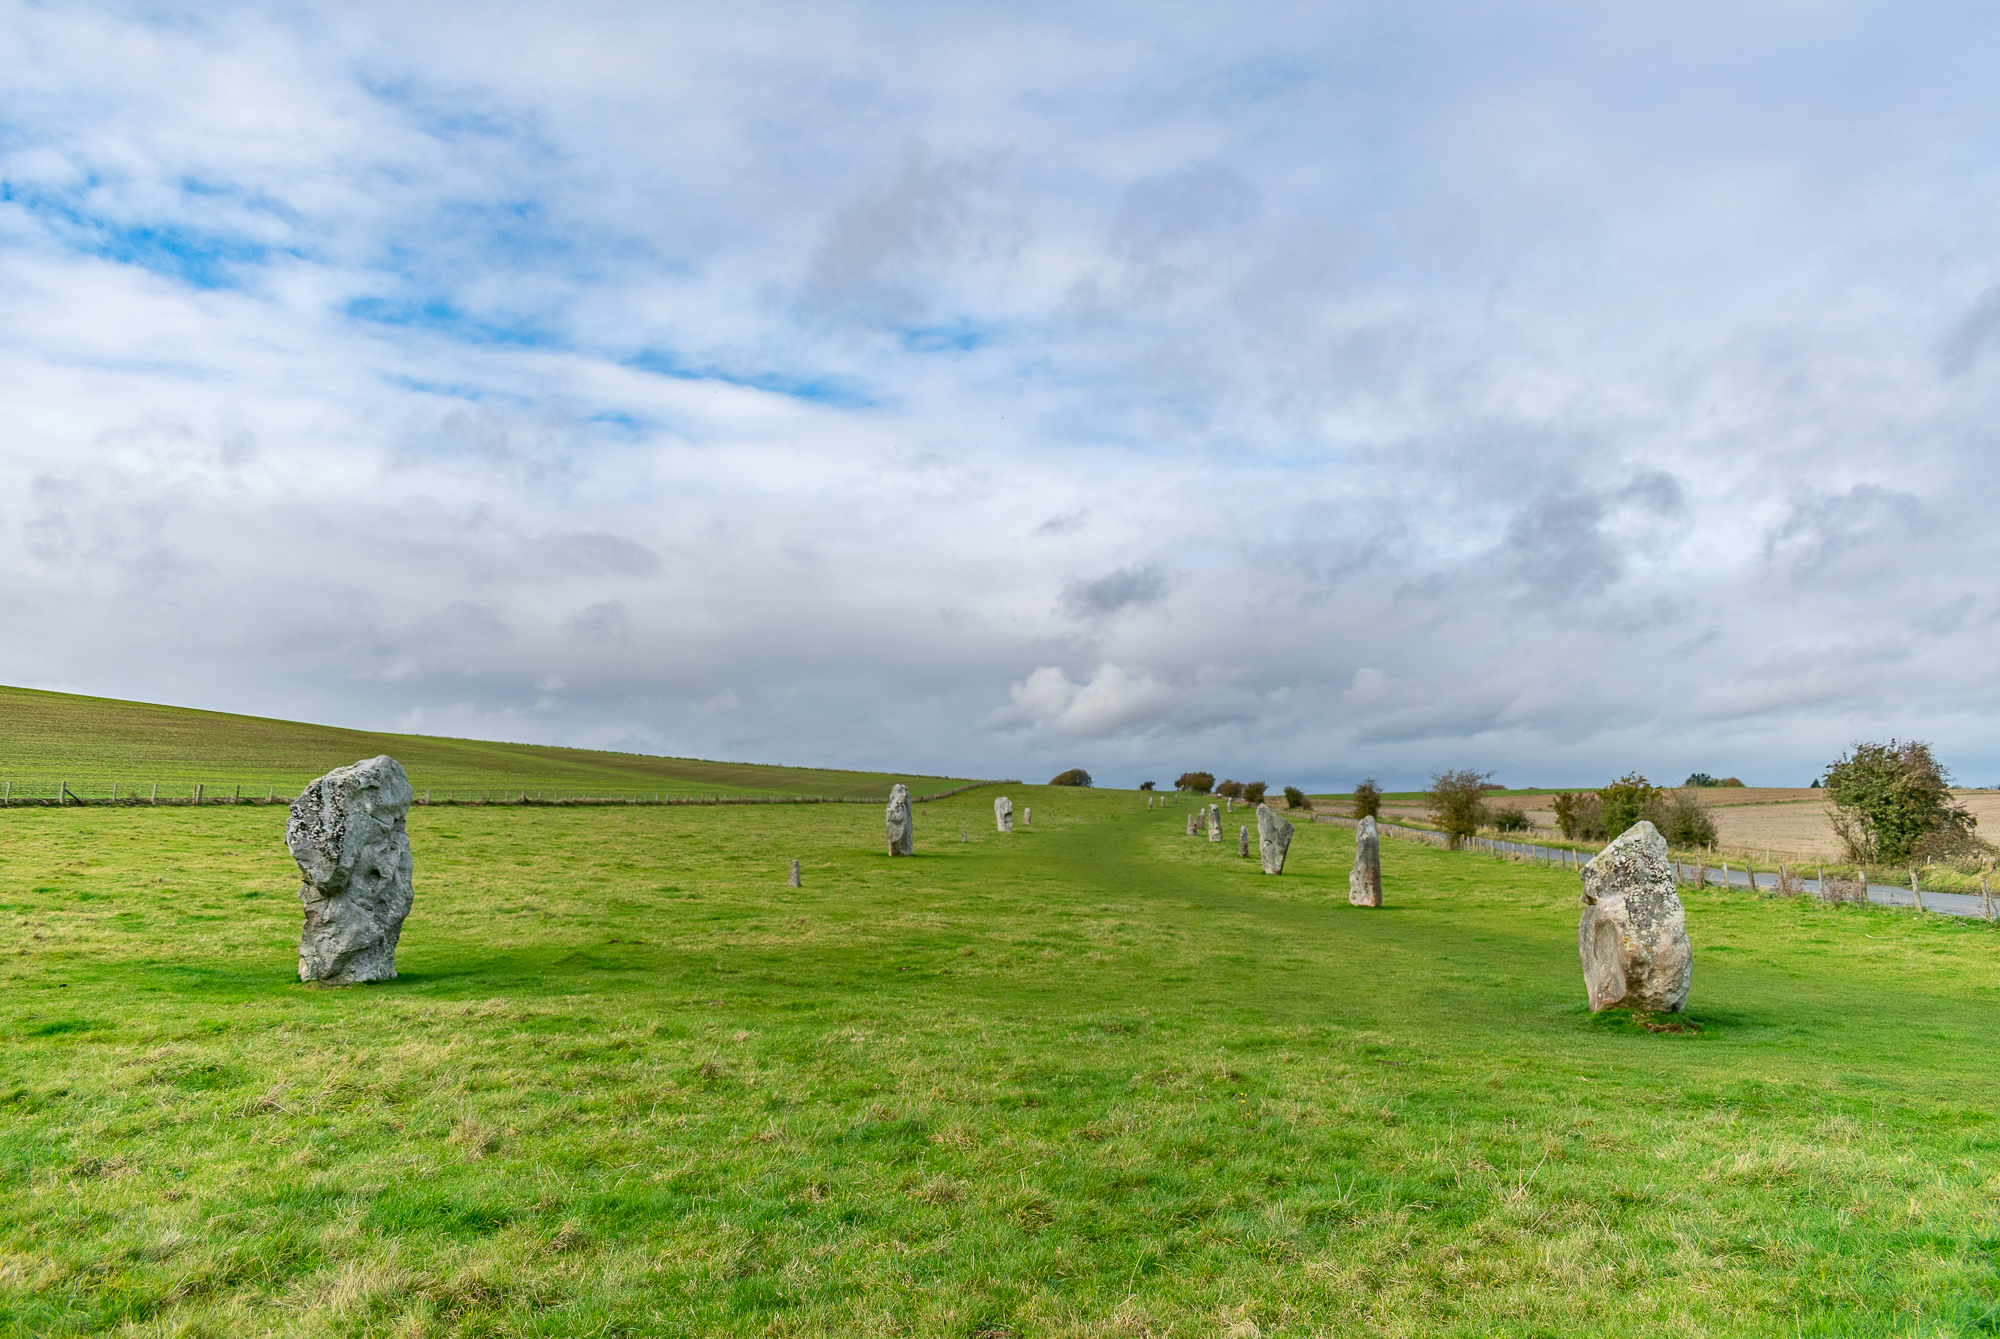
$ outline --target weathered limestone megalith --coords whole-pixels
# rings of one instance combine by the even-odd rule
[[[305,910],[298,969],[300,980],[350,984],[396,978],[394,958],[401,928],[413,902],[412,857],[404,821],[415,794],[402,767],[389,756],[380,756],[332,771],[309,784],[291,805],[285,840],[304,877],[299,894]]]
[[[1357,823],[1355,859],[1350,876],[1349,893],[1350,903],[1355,906],[1377,908],[1383,905],[1382,896],[1379,837],[1375,817],[1366,815]]]
[[[801,864],[799,858],[793,858],[791,862],[787,887],[798,888],[802,886]]]
[[[893,785],[886,808],[886,828],[890,856],[909,856],[913,854],[914,829],[909,790],[904,784]]]
[[[1249,853],[1248,825],[1239,826],[1239,857],[1247,858]]]
[[[1196,835],[1196,815],[1192,813],[1187,815],[1186,824],[1186,836],[1192,836]]]
[[[1269,875],[1282,875],[1289,845],[1293,833],[1293,825],[1270,809],[1268,805],[1260,803],[1256,810],[1260,853],[1263,872]]]
[[[994,801],[994,810],[997,828],[1000,833],[1011,833],[1013,829],[1013,807],[1009,797],[1001,796]]]
[[[1207,833],[1209,841],[1217,843],[1221,842],[1221,834],[1222,830],[1220,806],[1210,804],[1207,810]]]
[[[1032,806],[1025,806],[1023,812],[1023,827],[1032,827]]]
[[[1583,867],[1583,909],[1577,937],[1592,1013],[1616,1006],[1652,1012],[1679,1012],[1684,1008],[1692,974],[1692,953],[1666,841],[1650,822],[1640,820]]]

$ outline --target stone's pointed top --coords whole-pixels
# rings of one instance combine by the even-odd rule
[[[1691,981],[1692,949],[1686,934],[1684,909],[1677,896],[1675,873],[1666,841],[1650,822],[1641,820],[1608,845],[1582,868],[1582,914],[1579,926],[1579,947],[1592,1011],[1622,1006],[1654,1012],[1682,1011]]]

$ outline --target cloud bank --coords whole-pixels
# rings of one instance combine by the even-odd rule
[[[1584,5],[941,10],[907,7],[359,5],[0,9],[0,373],[0,680],[361,726],[770,761],[1038,779],[1075,764],[1116,785],[1197,769],[1321,788],[1471,766],[1517,783],[1586,784],[1630,769],[1799,785],[1856,737],[1929,737],[1965,781],[2000,782],[1992,659],[2000,307],[1988,8],[1699,4],[1648,16]]]

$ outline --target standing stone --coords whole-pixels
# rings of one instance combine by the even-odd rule
[[[1248,826],[1239,826],[1239,857],[1247,858],[1249,853],[1249,847]]]
[[[994,801],[994,810],[997,828],[1000,833],[1011,833],[1013,829],[1013,807],[1009,797],[1001,796]]]
[[[1667,843],[1651,823],[1642,819],[1583,867],[1583,909],[1578,932],[1579,949],[1592,1013],[1616,1006],[1652,1012],[1681,1012],[1691,983],[1692,949],[1686,933],[1684,909],[1677,896]]]
[[[1148,797],[1148,810],[1150,811],[1154,809],[1154,801],[1152,797]]]
[[[1260,803],[1256,811],[1262,869],[1267,875],[1282,875],[1289,845],[1293,832],[1293,825],[1270,809],[1268,805]]]
[[[1350,876],[1349,893],[1350,903],[1355,906],[1377,908],[1383,906],[1382,895],[1379,839],[1375,818],[1367,815],[1357,823],[1355,859]]]
[[[1210,842],[1219,843],[1221,839],[1221,811],[1218,805],[1210,804],[1207,809],[1207,835]]]
[[[1032,827],[1032,806],[1025,806],[1023,812],[1023,827]]]
[[[395,979],[394,956],[401,928],[413,902],[412,858],[404,822],[415,793],[399,763],[384,755],[331,771],[306,787],[290,807],[285,840],[304,877],[299,894],[305,910],[298,969],[300,980],[347,984]]]
[[[1225,813],[1233,814],[1233,801],[1234,797],[1226,797],[1225,802]]]
[[[964,825],[961,828],[961,842],[964,843],[969,842],[969,837]]]
[[[892,788],[886,808],[886,828],[890,856],[909,856],[913,854],[913,820],[908,788],[902,784],[896,784]]]
[[[1187,816],[1186,823],[1186,836],[1195,836],[1195,815],[1191,813]]]
[[[787,887],[796,888],[802,887],[801,866],[799,858],[794,858],[791,862]]]

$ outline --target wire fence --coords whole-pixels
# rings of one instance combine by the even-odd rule
[[[51,780],[0,780],[0,807],[131,807],[243,805],[291,805],[297,794],[286,794],[280,783],[120,781],[55,779]],[[535,807],[832,804],[885,804],[887,797],[742,795],[658,791],[608,795],[587,793],[572,787],[509,787],[427,787],[416,791],[416,804],[431,806],[505,805]],[[975,782],[911,798],[918,803],[935,801],[984,787],[1022,785],[1015,780]]]
[[[1817,875],[1809,879],[1781,864],[1775,872],[1762,872],[1734,862],[1697,860],[1690,862],[1674,861],[1675,878],[1685,885],[1736,888],[1782,896],[1809,896],[1824,902],[1865,904],[1980,918],[1993,923],[2000,915],[1991,886],[1984,877],[1978,894],[1923,889],[1921,871],[1912,869],[1908,886],[1871,882],[1864,874],[1848,877]],[[1510,841],[1498,838],[1474,837],[1466,839],[1462,849],[1476,850],[1516,860],[1581,871],[1588,858],[1573,848]],[[1378,834],[1449,849],[1452,844],[1447,834],[1377,821]],[[1358,819],[1314,813],[1313,820],[1354,828]]]

